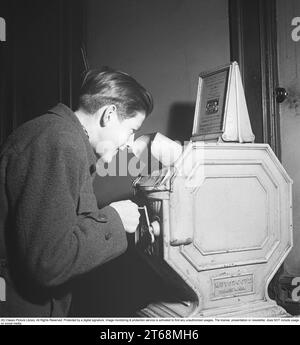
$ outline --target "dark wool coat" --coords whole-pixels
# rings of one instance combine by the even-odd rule
[[[0,316],[23,317],[33,317],[66,316],[71,302],[71,287],[76,277],[116,257],[125,251],[127,247],[126,233],[118,213],[110,205],[99,210],[92,186],[95,170],[96,158],[86,135],[79,121],[73,112],[63,104],[59,104],[47,113],[24,124],[11,135],[2,147],[0,153],[0,276],[6,280],[6,302],[0,302]]]

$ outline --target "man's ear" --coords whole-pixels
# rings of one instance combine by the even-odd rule
[[[110,123],[116,119],[117,115],[117,109],[115,105],[113,103],[112,105],[106,106],[103,110],[100,116],[99,122],[101,127],[105,127],[109,126]]]

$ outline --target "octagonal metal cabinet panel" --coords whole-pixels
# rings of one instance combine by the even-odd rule
[[[241,308],[256,305],[256,310],[272,309],[277,308],[267,295],[267,285],[292,247],[292,227],[291,180],[269,146],[265,144],[206,144],[197,142],[189,145],[177,166],[177,175],[174,179],[169,204],[169,226],[165,226],[165,243],[169,242],[164,253],[166,262],[187,282],[197,294],[199,299],[198,313],[210,315],[218,310],[226,310],[225,315]]]

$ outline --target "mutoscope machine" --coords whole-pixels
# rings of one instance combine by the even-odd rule
[[[238,64],[234,62],[229,65],[200,75],[199,80],[193,130],[190,142],[184,147],[175,144],[174,164],[148,176],[141,176],[136,179],[134,185],[137,200],[144,213],[141,223],[136,235],[136,246],[143,256],[164,280],[168,281],[176,293],[176,298],[162,299],[148,305],[137,313],[142,317],[176,318],[229,317],[283,317],[289,315],[268,296],[268,285],[292,247],[292,209],[291,180],[268,144],[255,144],[248,113]],[[159,141],[155,150],[163,156],[168,144]]]

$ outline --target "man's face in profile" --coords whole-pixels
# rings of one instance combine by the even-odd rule
[[[116,110],[107,120],[104,127],[99,130],[98,141],[96,147],[96,152],[106,164],[112,161],[113,157],[117,154],[118,150],[123,148],[131,141],[134,134],[140,128],[146,117],[145,112],[141,111],[136,113],[134,117],[124,119],[119,117]]]

